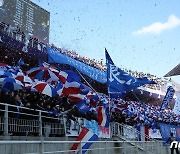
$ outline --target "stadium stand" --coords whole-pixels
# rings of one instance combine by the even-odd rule
[[[5,25],[4,23],[1,23],[1,32],[5,33],[1,36],[7,36],[7,37],[11,36],[15,39],[11,40],[13,38],[9,37],[10,41],[11,41],[15,40],[19,42],[19,46],[14,46],[13,44],[9,44],[1,42],[1,57],[0,61],[4,63],[6,63],[13,66],[17,65],[17,62],[21,59],[23,59],[25,64],[21,66],[23,70],[26,71],[29,69],[38,65],[38,58],[40,57],[45,61],[47,61],[47,54],[45,53],[43,48],[39,48],[42,50],[38,50],[38,44],[42,44],[41,43],[34,39],[30,38],[29,41],[28,48],[28,52],[20,51],[19,49],[22,45],[27,39],[23,32],[21,32],[20,28],[13,28],[9,25]],[[31,108],[46,110],[53,110],[53,109],[57,112],[56,106],[59,102],[55,99],[47,98],[38,94],[38,96],[37,97],[35,93],[29,93],[26,91],[15,92],[9,92],[9,94],[7,94],[7,97],[3,97],[3,101],[2,99],[1,102],[9,102],[9,104],[13,104],[15,101],[16,97],[18,97],[18,99],[16,103],[19,105],[26,106],[30,105]],[[74,51],[70,51],[55,47],[54,45],[51,45],[52,48],[55,48],[62,53],[67,55],[75,59],[85,63],[91,66],[105,71],[106,69],[105,65],[100,62],[99,62],[94,59],[90,59],[87,57],[83,57],[78,54]],[[153,110],[151,112],[151,108],[154,108],[154,106],[150,106],[150,104],[146,104],[143,109],[140,105],[139,103],[137,107],[144,111],[146,108],[150,109],[150,112],[155,121],[161,120],[165,119],[164,122],[179,122],[178,117],[174,115],[170,109],[161,116],[165,116],[166,117],[162,117],[156,114],[155,114]],[[154,88],[159,90],[162,86],[166,84],[166,81],[162,80],[162,79],[152,75],[141,72],[136,72],[129,70],[125,69],[126,72],[137,78],[146,76],[147,77],[156,81],[158,86],[154,87],[153,86],[155,85],[149,85],[152,87],[148,87],[153,89],[155,89]],[[107,94],[105,86],[105,84],[103,89],[101,84],[99,82],[99,84],[101,88],[98,89],[98,87],[97,82],[93,81],[87,77],[86,77],[90,84],[95,87],[96,91],[101,92],[105,92],[103,93]],[[65,65],[59,65],[58,67],[62,69],[74,69],[69,66]],[[72,103],[67,110],[71,109],[74,104],[75,103]],[[6,99],[10,97],[8,96],[12,96],[12,100]],[[132,117],[128,117],[131,118],[137,114],[138,113],[133,113]],[[157,112],[158,109],[159,111],[159,107],[155,107]],[[28,98],[29,94],[31,99],[29,101]],[[15,30],[13,31],[9,30],[9,28]],[[2,92],[1,96],[2,95],[6,95]],[[135,102],[131,102],[131,104],[133,103],[138,104]],[[168,119],[166,119],[168,114],[169,115]],[[37,104],[36,103],[32,104],[34,103],[32,102],[37,102]],[[125,103],[128,104],[128,101]],[[40,102],[42,104],[38,104]],[[159,113],[157,114],[161,114],[163,113]],[[23,96],[23,98],[20,97]],[[120,105],[122,105],[121,102]],[[81,116],[84,117],[84,115]],[[159,117],[159,119],[156,118]],[[25,96],[28,95],[27,97]]]
[[[107,89],[106,84],[99,83],[86,76],[84,76],[87,82],[81,79],[81,83],[90,83],[97,93],[98,97],[97,99],[86,99],[85,101],[88,105],[89,110],[86,112],[82,112],[76,105],[77,102],[70,98],[69,95],[52,97],[37,92],[33,92],[30,90],[24,89],[12,91],[10,90],[4,90],[2,86],[0,89],[0,100],[1,104],[0,119],[0,131],[1,135],[22,136],[37,136],[41,135],[46,136],[53,136],[57,137],[61,136],[65,136],[65,129],[63,125],[63,119],[65,115],[67,121],[70,120],[77,122],[78,118],[83,118],[90,121],[93,120],[98,121],[98,114],[96,108],[101,107],[99,106],[110,104],[110,119],[112,123],[117,123],[131,126],[135,128],[138,124],[145,126],[154,130],[160,128],[159,123],[170,124],[178,126],[180,123],[180,115],[176,115],[172,110],[172,108],[168,108],[165,110],[160,110],[160,105],[145,104],[136,100],[130,96],[124,99],[109,99],[107,95]],[[24,73],[34,67],[37,67],[39,63],[39,58],[43,61],[47,61],[47,54],[45,48],[46,45],[36,39],[26,37],[22,31],[18,28],[13,28],[9,25],[2,23],[0,25],[0,62],[13,67],[19,65]],[[103,71],[106,71],[106,67],[100,60],[100,62],[94,59],[90,59],[87,57],[81,56],[74,51],[70,51],[56,47],[52,44],[48,44],[53,48],[64,54],[89,65],[89,66],[97,68]],[[145,88],[160,90],[168,81],[162,79],[148,73],[139,72],[123,69],[131,75],[138,78],[141,77],[147,77],[157,82],[156,86],[152,85],[145,86]],[[76,70],[70,66],[59,64],[55,64],[55,67],[61,70]],[[6,106],[8,109],[8,116],[9,120],[8,124],[9,128],[5,129],[3,125],[7,124],[3,116],[7,113]],[[51,131],[47,130],[50,126]],[[22,59],[24,63],[20,63]],[[43,128],[40,132],[39,128]]]

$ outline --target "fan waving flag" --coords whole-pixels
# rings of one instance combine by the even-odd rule
[[[84,127],[83,126],[82,130],[76,140],[77,141],[82,141],[81,146],[82,150],[82,154],[84,154],[89,148],[92,144],[92,143],[98,139],[98,136],[86,128]],[[79,143],[74,143],[70,150],[72,150],[76,151],[78,149]]]
[[[78,102],[76,105],[80,112],[83,113],[88,113],[86,112],[90,111],[90,107],[88,105],[85,100],[81,100],[83,101]]]
[[[109,108],[104,106],[99,106],[97,110],[98,114],[98,125],[101,126],[108,128],[110,123],[110,119]]]
[[[59,75],[59,79],[60,79],[59,83],[57,87],[57,94],[60,96],[65,95],[69,95],[68,97],[75,100],[76,102],[80,101],[86,96],[82,90],[82,93],[80,93],[82,88],[83,88],[83,84],[80,82],[80,78],[77,73],[74,72],[69,70],[64,70],[66,71],[60,71]],[[88,91],[86,92],[85,90],[85,93],[88,93]]]
[[[77,81],[74,81],[74,79],[68,77],[68,78],[65,83],[64,86],[63,90],[63,94],[67,94],[65,95],[72,94],[79,94],[80,92],[81,87],[81,83]]]
[[[60,71],[59,76],[60,81],[64,84],[66,82],[68,75],[65,71]]]
[[[139,78],[135,78],[133,77],[129,74],[125,72],[119,68],[115,66],[113,62],[106,49],[105,50],[106,57],[107,73],[107,79],[108,91],[111,97],[111,94],[119,93],[121,94],[123,93],[134,89],[145,84],[157,84],[153,81],[151,81],[146,78],[147,77]]]
[[[69,94],[68,97],[69,98],[74,101],[76,102],[80,102],[81,100],[85,99],[86,95],[88,94],[89,90],[85,89],[81,89],[79,93],[77,94]]]
[[[68,75],[66,78],[64,85],[63,92],[62,90],[63,94],[67,95],[70,94],[79,94],[82,87],[82,85],[80,81],[80,78],[77,73],[69,70],[65,70],[64,73],[65,71]],[[63,81],[62,82],[63,84]]]

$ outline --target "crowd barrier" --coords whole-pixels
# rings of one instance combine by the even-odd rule
[[[56,117],[45,111],[31,109],[14,105],[4,104],[5,103],[0,103],[0,129],[1,135],[10,136],[8,135],[17,136],[47,136],[45,137],[54,136],[64,136],[64,131],[65,133],[64,126],[63,117]]]
[[[110,140],[104,141],[94,141],[92,145],[89,149],[83,149],[81,147],[84,143],[83,141],[79,142],[80,141],[46,141],[40,140],[42,141],[0,141],[0,148],[2,153],[3,151],[3,154],[10,154],[8,153],[15,154],[19,153],[28,154],[60,154],[62,153],[67,154],[65,153],[70,154],[76,152],[70,150],[71,146],[75,143],[78,143],[79,145],[78,149],[76,151],[80,154],[84,153],[84,151],[82,150],[87,150],[86,154],[111,154],[109,153],[116,154],[121,154],[119,153],[128,154],[160,154],[165,153],[163,154],[168,154],[168,148],[162,146],[162,143],[157,141],[150,141],[146,142],[142,141],[130,141],[132,142],[126,141],[108,141]],[[90,143],[93,141],[89,142]]]
[[[114,136],[119,137],[124,140],[139,141],[137,140],[144,141],[156,141],[156,139],[154,138],[150,138],[150,136],[145,134],[145,132],[141,131],[143,132],[138,131],[135,127],[123,124],[122,124],[115,122],[113,123],[111,123],[111,134],[112,138]]]
[[[47,137],[51,136],[55,137],[64,136],[78,136],[79,133],[84,124],[84,119],[82,118],[78,118],[77,120],[78,122],[75,126],[75,122],[71,120],[71,129],[67,126],[69,126],[67,122],[68,120],[66,116],[66,115],[57,116],[49,113],[50,112],[45,111],[32,109],[4,103],[0,103],[0,134],[6,136],[10,135],[15,136],[43,136]],[[143,132],[139,132],[135,127],[115,122],[111,122],[110,129],[110,137],[114,136],[123,138],[126,140],[138,140],[139,135],[143,137],[142,139],[152,140],[154,138],[151,138],[144,133]],[[69,128],[69,131],[74,131],[73,135],[68,134],[67,131]]]
[[[27,141],[14,140],[8,141],[6,140],[0,141],[0,151],[4,154],[15,154],[19,153],[28,154],[41,154],[66,153],[70,154],[75,152],[69,150],[75,141],[70,141],[73,137],[65,137],[65,122],[64,117],[54,117],[47,112],[39,110],[29,109],[24,107],[20,107],[15,105],[11,105],[3,103],[0,103],[0,131],[2,136],[26,136],[26,138],[34,136],[39,136],[38,141],[27,140]],[[133,127],[117,123],[111,123],[111,136],[109,139],[105,139],[99,138],[99,141],[93,142],[93,143],[90,149],[87,149],[87,153],[96,154],[107,154],[111,153],[116,154],[122,153],[127,154],[132,154],[136,153],[141,154],[156,154],[167,153],[169,148],[162,145],[162,141],[148,139],[152,141],[137,141],[138,134],[141,132],[136,131]],[[44,141],[45,137],[51,137],[61,137],[57,139],[61,141]],[[81,146],[84,142],[78,142],[80,146],[79,146],[78,150],[80,154],[83,153]],[[115,139],[117,141],[111,141]],[[75,137],[73,140],[77,139]],[[116,139],[113,137],[118,137]]]

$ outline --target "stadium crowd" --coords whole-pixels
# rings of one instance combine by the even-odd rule
[[[44,46],[45,46],[41,41],[36,38],[30,37],[32,36],[27,36],[23,33],[17,25],[17,27],[13,27],[4,23],[1,23],[0,26],[0,31],[5,33],[9,36],[10,36],[19,41],[27,45],[29,44],[35,48],[39,49],[40,50],[44,50]],[[82,56],[75,51],[74,50],[70,51],[60,47],[56,47],[53,43],[48,44],[53,48],[66,55],[72,58],[82,62],[90,66],[94,67],[103,71],[106,71],[107,68],[105,64],[103,64],[103,59],[100,60],[100,61],[93,59],[91,59],[86,56]],[[163,79],[149,73],[139,72],[130,70],[130,69],[123,68],[121,69],[128,73],[134,77],[138,78],[142,77],[146,77],[150,80],[152,80],[156,82],[157,84],[148,85],[144,85],[144,87],[156,90],[161,90],[162,87],[167,84],[170,79],[169,80],[165,78]],[[25,52],[27,47],[24,48]]]
[[[62,53],[67,55],[68,56],[72,58],[80,61],[87,64],[88,65],[94,67],[103,71],[106,71],[107,69],[106,65],[105,64],[104,65],[102,60],[100,61],[93,59],[91,59],[86,56],[82,56],[77,53],[75,52],[77,51],[72,51],[66,50],[60,47],[56,47],[52,44],[51,43],[51,47],[54,48]],[[161,90],[162,87],[167,84],[168,81],[164,79],[156,77],[156,76],[149,73],[146,73],[134,71],[133,71],[129,69],[123,68],[121,69],[128,73],[132,76],[136,78],[146,77],[150,80],[152,80],[156,82],[158,84],[152,85],[144,85],[144,87],[156,90]]]
[[[156,106],[135,101],[125,101],[122,99],[109,99],[106,95],[98,94],[99,96],[98,100],[89,99],[85,99],[85,102],[88,108],[80,109],[77,104],[79,104],[72,99],[67,96],[62,97],[56,96],[58,97],[50,97],[46,95],[28,90],[23,89],[16,91],[4,91],[0,87],[0,103],[7,103],[18,107],[25,107],[37,110],[41,110],[46,111],[53,117],[60,117],[63,115],[67,115],[69,119],[76,121],[78,117],[84,118],[88,120],[94,120],[98,121],[98,115],[97,110],[99,106],[106,105],[106,106],[110,104],[110,118],[111,122],[116,122],[130,125],[135,126],[138,122],[151,128],[157,128],[159,123],[163,123],[176,125],[180,125],[180,117],[173,112],[171,108],[168,108],[164,110],[160,110],[160,106]],[[18,114],[18,118],[22,118],[19,115],[21,114]],[[21,112],[20,109],[16,111]]]
[[[29,89],[22,88],[21,90],[15,91],[7,90],[2,87],[0,89],[0,102],[16,105],[17,107],[20,106],[47,111],[52,115],[58,117],[65,114],[67,115],[69,119],[76,120],[76,117],[80,117],[85,118],[89,120],[94,120],[98,121],[97,110],[99,106],[110,104],[110,109],[111,113],[110,117],[111,121],[133,125],[134,127],[137,123],[141,123],[150,127],[155,128],[157,127],[157,123],[160,122],[172,124],[176,125],[180,124],[180,116],[175,115],[170,108],[164,110],[160,110],[160,106],[155,106],[134,101],[125,101],[121,99],[110,99],[104,94],[98,94],[98,99],[94,100],[91,98],[84,99],[88,109],[88,110],[82,112],[78,107],[76,102],[68,97],[68,95],[62,97],[58,96],[54,97],[50,97],[40,93],[32,91]],[[18,55],[12,53],[12,51],[1,51],[1,62],[5,62],[11,65],[16,65],[19,59],[21,58],[25,59],[26,63],[21,65],[24,72],[28,69],[37,65],[37,60],[27,62],[29,56],[31,56],[31,61],[34,55],[28,55],[27,56],[26,52],[22,53],[20,51]],[[74,51],[70,51],[50,45],[55,48],[64,54],[89,65],[97,68],[103,71],[106,71],[106,67],[103,63],[87,57],[83,57],[78,54]],[[159,78],[150,74],[135,72],[125,69],[125,71],[129,73],[135,77],[142,77],[146,76],[150,79],[152,79],[158,83],[156,87],[152,85],[148,88],[159,89],[167,83]],[[30,41],[26,39],[26,36],[18,30],[13,30],[8,27],[1,27],[1,32],[6,32],[7,35],[13,37],[13,38],[23,42],[25,44]],[[36,48],[39,41],[35,39]],[[13,59],[10,58],[13,57]],[[20,112],[20,110],[17,111]]]

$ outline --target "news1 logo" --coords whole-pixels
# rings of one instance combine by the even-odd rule
[[[174,149],[179,148],[180,148],[180,142],[174,141],[173,141],[170,146],[170,148],[176,148]]]

